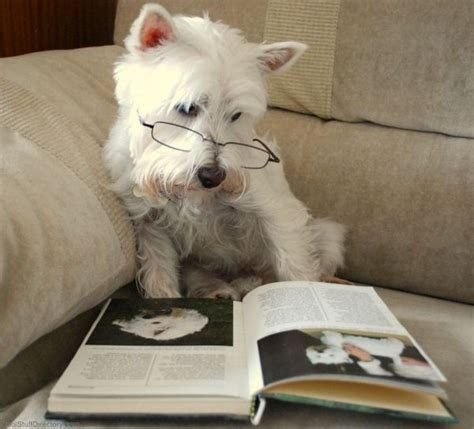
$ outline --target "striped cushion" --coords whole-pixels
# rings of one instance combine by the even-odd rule
[[[330,118],[331,112],[331,98],[337,24],[339,9],[339,0],[299,0],[290,2],[283,0],[270,0],[268,6],[265,25],[264,39],[267,43],[288,40],[294,40],[306,43],[310,48],[298,62],[285,74],[271,76],[269,84],[270,105],[298,112],[312,113],[323,118]]]

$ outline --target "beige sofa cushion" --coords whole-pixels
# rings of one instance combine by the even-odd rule
[[[112,94],[111,64],[117,53],[115,48],[64,52],[47,52],[0,60],[0,281],[0,368],[22,349],[39,337],[100,302],[114,290],[132,279],[134,274],[134,244],[133,229],[118,199],[107,188],[108,178],[101,161],[101,148],[115,111]],[[96,60],[109,70],[103,78],[103,68],[89,65]]]
[[[236,0],[230,1],[208,0],[163,0],[159,2],[173,13],[200,15],[207,9],[212,19],[220,19],[230,25],[241,29],[251,42],[297,40],[307,43],[311,47],[288,74],[271,77],[269,81],[270,105],[298,112],[314,114],[322,118],[356,122],[365,121],[401,128],[438,132],[456,136],[474,137],[474,77],[472,60],[474,3],[470,0],[446,0],[433,3],[422,0],[327,0],[323,1],[305,0]],[[141,6],[147,0],[118,0],[114,43],[121,44]]]
[[[360,1],[342,0],[339,17],[333,84],[332,117],[345,121],[368,121],[395,127],[438,132],[455,136],[474,137],[474,75],[473,71],[474,21],[474,3],[470,0],[445,0],[432,2],[423,0],[366,0]]]
[[[346,269],[339,274],[360,283],[380,285],[423,294],[474,303],[474,238],[473,229],[474,207],[474,148],[472,140],[428,133],[400,130],[369,124],[349,124],[337,121],[326,122],[311,116],[276,110],[268,113],[258,128],[262,132],[269,130],[278,139],[287,176],[295,194],[308,205],[315,216],[328,216],[348,226]]]

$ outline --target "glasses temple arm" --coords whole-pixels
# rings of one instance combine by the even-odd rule
[[[253,140],[258,142],[263,145],[266,150],[268,151],[269,155],[269,162],[281,163],[279,158],[264,142],[257,138],[254,138]]]
[[[146,123],[145,123],[140,114],[138,110],[136,111],[138,112],[136,112],[140,122],[143,126],[153,129],[154,126],[150,124]]]
[[[269,154],[270,154],[269,162],[281,163],[280,162],[279,156],[278,158],[271,150]]]

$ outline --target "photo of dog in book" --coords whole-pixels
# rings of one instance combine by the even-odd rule
[[[285,177],[282,160],[276,142],[269,136],[256,136],[255,126],[267,110],[266,78],[273,73],[284,73],[293,66],[306,50],[306,45],[294,41],[265,44],[248,43],[240,31],[208,17],[171,16],[160,4],[146,4],[136,19],[125,42],[127,52],[116,64],[114,73],[119,113],[104,149],[104,161],[111,175],[113,189],[122,199],[134,223],[137,238],[139,268],[137,278],[144,297],[179,297],[240,299],[250,290],[264,283],[291,280],[338,281],[333,277],[343,262],[344,226],[330,220],[314,218],[304,204],[294,196]]]
[[[143,338],[147,338],[159,341],[176,339],[201,331],[208,322],[208,318],[195,310],[172,307],[156,312],[143,312],[137,315],[132,320],[126,320],[116,319],[113,324],[119,326],[122,331],[130,333]]]
[[[233,303],[227,300],[217,302],[209,300],[195,299],[125,300],[113,299],[107,307],[103,316],[86,341],[86,345],[135,346],[183,346],[202,345],[233,346],[233,316],[234,318]]]

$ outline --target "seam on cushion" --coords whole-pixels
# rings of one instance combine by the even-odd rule
[[[99,202],[110,221],[119,239],[122,252],[126,258],[134,258],[135,252],[135,240],[132,226],[126,215],[125,211],[118,199],[111,191],[107,191],[108,176],[102,164],[101,149],[91,137],[78,126],[46,101],[37,97],[29,91],[15,83],[0,76],[0,118],[5,126],[9,127],[47,152],[59,161],[90,189]],[[63,142],[70,142],[77,139],[81,140],[81,145],[70,144],[66,146]]]

